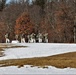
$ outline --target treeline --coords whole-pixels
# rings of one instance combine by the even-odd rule
[[[2,8],[0,12],[0,42],[5,42],[5,34],[8,33],[9,33],[9,37],[11,40],[15,39],[15,35],[21,36],[19,35],[23,34],[27,35],[33,33],[38,34],[39,32],[43,34],[46,33],[48,33],[48,36],[49,42],[56,43],[75,43],[76,41],[76,29],[75,31],[76,27],[76,0],[34,0],[31,2],[28,1],[30,0],[20,0],[14,1],[12,0],[8,5],[7,3],[5,7],[4,5],[4,9]]]

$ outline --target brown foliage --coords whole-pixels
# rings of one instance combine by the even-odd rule
[[[38,5],[35,1],[34,3],[29,5],[30,4],[26,2],[18,3],[12,3],[5,8],[1,13],[0,11],[0,24],[4,26],[4,29],[3,30],[6,29],[6,32],[10,33],[11,37],[10,35],[11,38],[14,37],[14,31],[15,33],[15,34],[19,34],[19,35],[24,33],[25,34],[31,34],[35,29],[35,33],[38,33],[39,30],[42,34],[43,33],[47,32],[49,35],[48,34],[49,42],[61,42],[65,43],[74,42],[74,35],[75,37],[73,30],[74,32],[74,28],[76,25],[74,21],[75,21],[76,11],[76,0],[52,0],[49,2],[47,2],[49,0],[43,0],[46,1],[44,4],[44,8],[41,7],[41,3],[42,5],[41,1],[37,0],[39,1],[39,3]],[[3,27],[1,25],[0,29],[2,30],[1,28]],[[0,36],[3,36],[1,33]],[[27,12],[29,13],[26,13]]]
[[[7,29],[7,28],[4,22],[0,22],[0,40],[1,38],[0,42],[5,42],[5,36]]]
[[[15,34],[19,34],[17,35],[24,34],[30,34],[34,31],[34,27],[32,21],[31,23],[30,18],[28,14],[28,13],[24,12],[16,21],[15,30]]]
[[[59,10],[55,12],[55,17],[56,21],[55,19],[56,23],[56,33],[58,34],[58,38],[61,40],[57,42],[73,42],[73,31],[72,33],[73,29],[73,24],[74,26],[73,21],[72,14],[70,15],[69,11],[70,13],[70,8],[68,6],[64,6],[66,5],[61,3],[61,6]]]

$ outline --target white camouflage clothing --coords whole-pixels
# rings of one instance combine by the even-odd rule
[[[47,43],[48,43],[48,33],[45,33],[44,36],[44,42]]]
[[[43,37],[41,33],[39,33],[38,36],[38,42],[41,43],[42,43],[42,37]]]

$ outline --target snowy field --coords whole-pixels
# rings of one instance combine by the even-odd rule
[[[49,44],[43,43],[45,44],[41,43],[42,44],[38,43],[34,44],[36,43],[26,43],[24,44],[18,44],[16,45],[23,46],[28,46],[25,48],[15,48],[5,49],[4,54],[6,55],[4,57],[0,57],[0,60],[10,59],[14,59],[27,58],[40,57],[52,56],[53,55],[65,53],[70,52],[76,52],[76,45],[74,44],[53,44],[47,43]]]
[[[16,44],[20,46],[20,45],[23,46],[28,46],[25,48],[15,48],[5,49],[5,53],[4,51],[5,56],[4,57],[0,57],[0,60],[12,59],[27,58],[39,57],[43,57],[55,55],[65,53],[72,52],[76,52],[76,44],[55,44],[51,43],[53,44],[47,43],[49,44],[43,43],[45,44],[41,43],[35,43],[37,44],[33,43],[27,43],[23,44]],[[70,74],[76,74],[76,69],[75,68],[71,68],[59,69],[51,66],[47,66],[49,67],[44,69],[42,68],[35,67],[31,67],[28,65],[23,66],[25,67],[17,68],[16,66],[2,67],[0,69],[0,74],[46,74],[44,75],[49,74],[67,74],[65,75]]]
[[[40,74],[46,75],[50,74],[48,75],[52,74],[53,75],[53,74],[58,75],[64,75],[62,74],[66,75],[70,75],[68,74],[73,75],[75,74],[76,75],[76,69],[72,68],[73,69],[70,68],[60,69],[53,67],[49,66],[48,69],[46,67],[45,69],[36,67],[31,67],[28,65],[25,66],[20,68],[15,67],[17,66],[4,67],[0,68],[0,74],[3,74],[1,75],[6,74],[11,74],[9,75],[14,74],[12,75],[20,74],[18,75],[22,74],[20,75],[24,74],[28,75],[26,74],[32,75],[30,74],[38,75],[36,74],[42,75]]]

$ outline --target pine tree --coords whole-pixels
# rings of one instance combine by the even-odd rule
[[[41,6],[42,9],[44,9],[45,4],[45,0],[36,0],[35,3],[40,6]]]
[[[5,5],[6,1],[7,0],[0,0],[0,11],[2,11]]]

